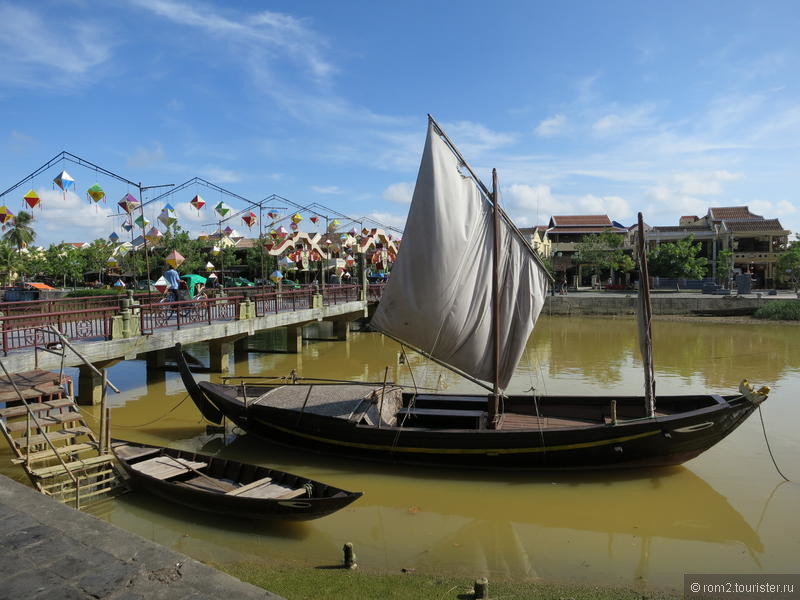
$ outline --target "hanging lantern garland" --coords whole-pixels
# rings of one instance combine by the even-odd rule
[[[41,204],[41,199],[37,193],[34,189],[30,189],[24,197],[24,202],[32,209]]]
[[[195,195],[189,203],[198,211],[198,217],[200,213],[200,210],[206,203],[204,199],[199,195]]]
[[[102,187],[98,184],[93,184],[87,191],[87,196],[90,202],[98,203],[106,198],[106,194]]]
[[[257,222],[257,217],[254,212],[250,212],[242,217],[243,222],[249,227],[247,228],[252,228]]]
[[[5,231],[8,223],[13,220],[14,215],[4,204],[0,209],[0,223],[2,231]]]
[[[66,198],[66,194],[69,190],[73,189],[75,185],[75,181],[69,173],[64,170],[53,179],[54,184],[59,187],[62,191],[65,199]]]

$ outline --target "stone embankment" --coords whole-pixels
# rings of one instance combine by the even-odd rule
[[[241,581],[190,558],[120,529],[106,522],[62,504],[0,474],[0,549],[4,550],[0,572],[3,582],[0,598],[35,600],[67,599],[72,600],[164,600],[233,598],[247,600],[283,600],[281,597]]]
[[[712,295],[695,292],[654,292],[650,298],[654,315],[740,316],[752,313],[758,308],[778,299],[799,301],[794,293],[782,292],[777,295],[769,295],[765,293],[756,293],[744,295]],[[596,292],[584,292],[580,291],[562,295],[548,296],[542,312],[546,315],[566,315],[570,316],[589,315],[635,315],[637,299],[636,293]]]

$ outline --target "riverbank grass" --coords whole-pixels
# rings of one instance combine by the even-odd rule
[[[800,321],[800,301],[796,300],[775,300],[762,307],[758,308],[753,315],[755,318],[760,319],[782,321]]]
[[[284,597],[288,600],[419,600],[423,599],[440,600],[473,600],[473,582],[464,578],[413,573],[397,574],[380,574],[334,568],[302,568],[290,567],[265,569],[263,565],[249,564],[236,564],[219,567],[224,571],[242,580]],[[627,588],[569,584],[490,580],[488,586],[489,598],[507,600],[549,600],[556,599],[587,600],[655,600],[679,599],[683,596],[676,591],[638,591]]]

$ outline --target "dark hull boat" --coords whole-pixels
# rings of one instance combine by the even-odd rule
[[[643,397],[616,397],[616,423],[611,418],[611,398],[589,397],[539,397],[511,396],[504,399],[504,414],[495,430],[487,428],[486,396],[416,395],[392,387],[334,384],[259,385],[251,383],[228,385],[205,382],[195,383],[182,354],[178,352],[181,375],[199,407],[210,404],[240,428],[263,439],[320,452],[401,463],[472,468],[547,469],[586,469],[677,465],[699,455],[730,433],[753,412],[764,396],[743,385],[739,395],[661,396],[655,418],[645,417]]]
[[[309,520],[319,518],[340,510],[360,497],[361,493],[342,490],[317,481],[274,469],[191,452],[113,439],[112,449],[128,477],[131,487],[149,492],[166,500],[197,510],[246,519]]]
[[[413,393],[390,385],[327,384],[301,379],[293,385],[259,386],[250,381],[238,385],[196,384],[182,359],[181,371],[186,387],[207,419],[218,422],[223,415],[251,434],[303,448],[395,462],[471,468],[584,469],[675,465],[695,457],[729,434],[766,398],[767,387],[756,392],[744,381],[737,395],[664,396],[655,401],[650,332],[651,316],[643,221],[639,214],[638,241],[640,318],[645,394],[641,398],[508,396],[504,394],[544,304],[552,278],[538,254],[499,206],[499,187],[495,171],[489,192],[435,121],[429,117],[428,133],[400,251],[370,326],[487,389],[489,394],[470,396]],[[435,257],[436,269],[419,268]]]

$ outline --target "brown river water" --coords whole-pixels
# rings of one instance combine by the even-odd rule
[[[682,587],[684,573],[794,573],[800,562],[800,487],[782,481],[770,460],[757,412],[727,439],[682,467],[649,471],[545,474],[466,472],[400,467],[328,457],[275,446],[228,431],[226,435],[210,435],[175,372],[147,374],[143,361],[130,361],[111,368],[108,377],[124,392],[110,397],[113,436],[197,450],[295,472],[365,494],[355,504],[333,515],[308,523],[256,523],[196,514],[135,493],[91,507],[88,511],[120,527],[204,561],[219,564],[238,562],[323,566],[340,564],[344,542],[353,542],[361,568],[397,572],[402,569],[471,577],[553,580],[631,586]],[[800,403],[800,325],[717,323],[688,320],[654,322],[657,393],[733,393],[742,377],[773,389],[762,410],[772,450],[787,477],[800,482]],[[510,393],[534,389],[543,394],[641,394],[643,385],[633,319],[542,317],[509,389]],[[421,386],[445,388],[449,391],[478,391],[471,385],[414,355],[399,364],[400,345],[375,333],[352,333],[349,342],[307,341],[302,354],[254,353],[232,365],[239,375],[287,374],[293,369],[306,376],[382,381],[388,366],[388,379]],[[251,338],[251,347],[266,349],[280,343],[280,334]],[[3,472],[23,482],[22,471],[3,460]],[[188,348],[198,359],[208,360],[204,345]],[[84,407],[91,420],[97,409]]]

